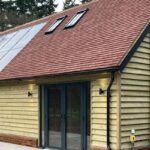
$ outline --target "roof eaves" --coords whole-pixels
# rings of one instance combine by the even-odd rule
[[[0,80],[1,81],[18,80],[27,80],[40,78],[47,77],[55,77],[59,76],[74,75],[84,75],[91,74],[100,73],[104,73],[108,72],[106,73],[117,72],[118,70],[118,66],[113,66],[115,67],[107,68],[95,69],[91,70],[77,71],[63,73],[53,74],[37,75],[38,76],[33,75],[32,77],[32,75],[27,77],[26,76],[18,77],[11,78],[1,79]]]

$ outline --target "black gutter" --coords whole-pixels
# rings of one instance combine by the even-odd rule
[[[110,150],[111,150],[110,141],[110,96],[111,98],[110,91],[112,90],[110,90],[114,80],[114,76],[115,72],[112,72],[111,75],[111,80],[107,89],[107,149]]]

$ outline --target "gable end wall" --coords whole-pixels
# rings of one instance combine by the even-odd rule
[[[123,72],[121,76],[121,149],[130,149],[131,147],[130,138],[132,128],[133,129],[135,129],[136,133],[135,132],[136,138],[135,147],[146,147],[150,145],[150,34],[147,34],[140,46],[137,50],[134,55],[129,62]]]

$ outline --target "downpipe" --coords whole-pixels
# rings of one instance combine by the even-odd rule
[[[112,85],[114,81],[115,72],[112,72],[111,75],[111,79],[107,89],[107,150],[111,150],[110,141],[110,97],[111,97],[110,93]]]

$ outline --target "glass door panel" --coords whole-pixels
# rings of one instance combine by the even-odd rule
[[[48,133],[49,139],[48,137],[49,147],[61,147],[62,143],[61,145],[61,89],[59,88],[52,88],[50,89],[49,90],[49,94],[48,111],[48,129],[49,135]]]
[[[90,103],[87,99],[87,91],[86,88],[88,87],[83,85],[85,84],[69,84],[49,86],[45,88],[46,102],[44,102],[44,106],[43,110],[45,110],[44,118],[45,122],[44,128],[45,128],[44,132],[45,146],[51,149],[72,150],[89,150],[90,146],[90,108],[89,110]]]
[[[67,139],[66,138],[67,148],[69,150],[81,150],[81,92],[80,87],[76,86],[67,86],[67,109],[66,113],[67,117],[67,124],[66,129],[67,127],[66,133],[67,131],[66,135]]]

